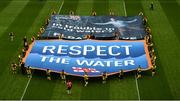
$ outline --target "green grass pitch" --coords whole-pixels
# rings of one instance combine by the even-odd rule
[[[180,6],[180,0],[0,0],[0,100],[34,100],[32,99],[41,100],[72,100],[70,99],[79,100],[154,100],[152,99],[161,100],[180,100],[180,76],[179,78],[180,70],[180,20],[180,12],[179,14]],[[157,74],[155,77],[151,77],[149,73],[145,74],[142,79],[136,80],[134,74],[132,73],[125,75],[125,79],[120,82],[116,76],[112,76],[108,79],[106,84],[102,84],[100,78],[95,78],[90,80],[88,87],[83,87],[83,78],[71,77],[73,81],[72,95],[67,95],[66,92],[65,86],[62,82],[62,80],[57,79],[50,81],[46,80],[46,76],[37,75],[33,75],[32,79],[30,79],[20,73],[13,75],[10,69],[10,65],[13,61],[17,61],[17,57],[20,52],[23,45],[22,40],[25,35],[29,38],[36,35],[39,29],[44,23],[46,18],[50,16],[50,15],[53,10],[57,11],[60,14],[69,14],[70,10],[74,11],[76,15],[90,15],[92,11],[96,11],[98,15],[108,15],[110,10],[114,11],[115,14],[121,16],[131,16],[136,15],[140,12],[143,12],[145,16],[147,16],[149,24],[152,30],[153,37],[153,41],[155,45],[155,50],[157,57]],[[10,32],[15,32],[15,38],[14,42],[10,42],[8,34]],[[149,8],[152,1],[154,4],[154,11],[151,11]]]

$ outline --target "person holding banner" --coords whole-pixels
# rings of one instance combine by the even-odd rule
[[[33,36],[32,35],[31,42],[34,42],[35,41],[35,37]]]
[[[147,17],[144,17],[143,20],[144,27],[145,26],[147,25]]]
[[[151,59],[154,55],[155,57],[155,52],[153,48],[151,48],[153,49],[149,51],[149,52]]]
[[[152,64],[155,65],[156,57],[154,54],[151,58]]]
[[[20,53],[18,56],[19,65],[18,63],[19,67],[20,66],[22,61],[22,57]]]
[[[47,80],[51,80],[51,75],[50,74],[51,72],[48,68],[46,72],[47,76]]]
[[[58,39],[62,39],[62,33],[59,33],[58,38]]]
[[[146,32],[149,34],[147,35],[151,34],[151,30],[150,27],[146,27]]]
[[[110,16],[114,16],[114,12],[112,12],[111,8],[109,14]]]
[[[42,34],[45,30],[44,26],[43,25],[40,29],[40,33]]]
[[[23,62],[21,62],[20,66],[22,74],[26,74],[26,72],[25,63]]]
[[[144,39],[146,42],[146,44],[150,43],[148,42],[148,38],[149,38],[147,34],[144,38]]]
[[[113,35],[115,40],[119,40],[120,36],[120,33],[116,32],[114,32]]]
[[[47,27],[50,21],[49,17],[48,19],[47,17],[45,24]]]
[[[25,46],[25,50],[27,51],[29,47],[28,43],[26,41]]]
[[[92,14],[92,16],[96,16],[97,15],[95,11],[93,11]]]
[[[103,84],[106,83],[107,76],[107,72],[106,71],[102,73],[102,82]]]
[[[28,37],[24,36],[23,41],[24,48],[26,46],[27,42],[27,38]]]
[[[69,79],[66,84],[67,88],[67,94],[71,94],[72,83]]]
[[[37,37],[38,41],[40,38],[40,34],[38,32]]]
[[[32,76],[32,74],[30,66],[28,66],[26,70],[28,77],[29,78],[33,77]]]
[[[141,66],[139,64],[137,71],[137,79],[141,78],[142,77],[142,73]]]
[[[84,79],[85,85],[84,86],[86,87],[88,83],[88,78],[89,80],[88,75],[86,71],[84,75]]]
[[[90,33],[90,39],[95,39],[95,37],[93,33]]]
[[[143,12],[139,12],[138,16],[139,15],[140,16],[144,16]]]
[[[28,44],[27,37],[25,35],[23,39],[23,44],[26,51],[28,50],[29,45]]]
[[[22,58],[25,57],[26,53],[26,52],[25,48],[22,48]]]
[[[148,45],[148,50],[151,51],[153,50],[153,45],[155,44],[151,43],[146,44]]]
[[[91,39],[91,35],[85,35],[85,39]]]
[[[61,79],[65,82],[63,83],[66,83],[66,74],[63,69],[62,72],[60,72]]]
[[[152,77],[155,75],[156,71],[156,65],[155,65],[151,67]]]
[[[54,9],[52,12],[52,15],[55,15],[56,13],[56,11]]]
[[[124,75],[124,73],[122,69],[119,71],[119,79],[122,80]]]
[[[69,13],[69,15],[74,15],[74,12],[71,10]]]

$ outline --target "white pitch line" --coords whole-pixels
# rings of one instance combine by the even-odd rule
[[[63,0],[59,9],[58,14],[59,14],[61,10],[63,5],[64,5],[64,0]]]
[[[20,101],[22,101],[24,96],[26,92],[30,82],[32,77],[30,77],[27,83],[23,93],[21,97]]]
[[[135,76],[136,88],[138,96],[138,100],[140,101],[140,96],[138,84],[137,79],[135,74]],[[125,1],[123,0],[123,4],[125,16],[127,16],[126,5],[125,6]]]
[[[127,16],[126,5],[125,6],[125,1],[123,0],[123,4],[125,16]]]
[[[140,95],[139,90],[138,83],[136,75],[135,76],[136,88],[137,89],[138,99],[140,101]]]
[[[26,92],[30,82],[32,77],[30,77],[27,83],[22,95],[20,101],[22,101],[24,96]],[[58,12],[58,14],[59,14],[64,3],[64,0],[63,0]]]

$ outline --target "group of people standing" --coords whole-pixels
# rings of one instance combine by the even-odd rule
[[[150,54],[152,65],[152,67],[150,67],[152,72],[152,76],[156,75],[155,74],[155,71],[156,67],[155,62],[156,58],[155,53],[153,46],[151,30],[150,27],[147,26],[147,19],[143,14],[141,11],[139,15],[143,16],[143,24],[145,25],[147,34],[145,37],[146,44],[148,45],[148,49]],[[15,74],[17,69],[18,65],[20,66],[23,72],[23,73],[27,74],[30,79],[32,76],[32,70],[30,66],[29,65],[26,69],[24,66],[24,62],[22,61],[25,56],[27,51],[29,47],[28,41],[26,35],[23,39],[23,45],[22,52],[19,56],[18,54],[19,63],[17,65],[14,61],[11,65],[11,69],[13,73],[14,74]],[[65,85],[66,83],[67,89],[67,94],[71,94],[72,82],[71,80],[67,80],[66,78],[67,74],[63,69],[61,72],[59,72],[60,77],[62,80]],[[88,72],[84,72],[83,79],[84,77],[84,86],[86,87],[88,85],[89,75],[88,77]],[[142,69],[139,65],[136,71],[136,75],[137,79],[141,78],[142,76]],[[105,70],[101,75],[102,79],[102,83],[105,84],[108,77],[108,74]],[[53,72],[49,69],[46,70],[47,80],[52,80],[51,73]],[[120,81],[121,80],[124,78],[124,70],[119,70],[118,76]],[[40,36],[45,30],[44,26],[42,26],[39,31],[37,35],[37,39],[40,39]],[[13,41],[15,36],[13,32],[9,32],[10,40]],[[47,26],[48,25],[50,20],[48,19],[46,19],[45,26]],[[95,37],[93,36],[87,36],[87,39],[92,39]],[[94,16],[96,16],[97,15],[95,11],[93,11],[92,14]],[[31,42],[34,42],[35,38],[36,37],[32,37],[31,40]],[[153,10],[154,8],[153,3],[152,3],[150,8]],[[110,11],[110,15],[114,15],[114,11],[113,13],[111,9]],[[74,12],[72,11],[70,11],[70,15],[74,15]],[[55,10],[54,12],[53,10],[52,14],[56,14]]]
[[[11,62],[11,69],[13,74],[16,74],[18,67],[22,67],[21,68],[23,75],[25,72],[23,59],[26,55],[26,53],[29,47],[28,41],[26,35],[23,39],[23,47],[21,52],[18,56],[18,63],[13,62],[12,64]],[[15,34],[12,32],[8,34],[10,34],[10,38],[12,42],[14,39],[14,38],[15,37],[11,36]]]
[[[147,35],[144,37],[145,42],[146,42],[150,57],[150,58],[152,65],[153,66],[149,67],[152,72],[152,76],[156,75],[155,74],[156,64],[156,58],[157,58],[155,54],[154,46],[152,37],[152,33],[151,29],[148,25],[147,21],[148,21],[146,16],[144,16],[145,15],[141,12],[138,14],[141,16],[143,16],[143,25],[144,24]],[[153,10],[154,9],[153,4],[152,2],[150,9]]]

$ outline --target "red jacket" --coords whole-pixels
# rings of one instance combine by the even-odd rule
[[[71,88],[72,86],[72,82],[70,81],[68,81],[66,85],[67,85],[68,88]]]

